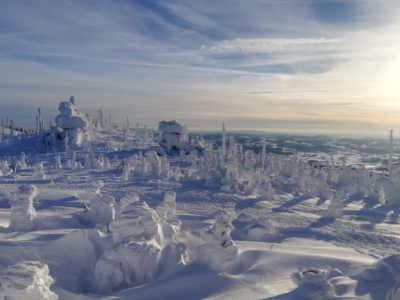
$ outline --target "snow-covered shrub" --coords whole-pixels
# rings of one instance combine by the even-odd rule
[[[131,203],[123,209],[123,211],[110,223],[109,228],[113,235],[113,240],[115,244],[125,239],[139,241],[144,240],[148,241],[155,239],[160,246],[162,243],[162,236],[160,224],[160,219],[156,212],[148,206],[146,202],[141,201]]]
[[[84,169],[89,171],[92,170],[92,165],[91,160],[89,154],[87,154],[86,156],[85,154],[84,165]]]
[[[121,198],[120,202],[120,206],[117,213],[118,214],[122,213],[125,207],[132,203],[137,202],[141,199],[139,197],[136,193],[132,193],[132,194],[126,196],[122,198]]]
[[[108,226],[115,217],[115,211],[113,207],[116,203],[114,198],[111,196],[106,194],[104,195],[99,194],[91,201],[90,209],[87,213],[90,219],[92,226],[94,226],[98,223],[104,224]]]
[[[310,188],[310,192],[313,197],[317,197],[325,199],[327,199],[331,196],[329,191],[329,187],[326,181],[326,177],[324,173],[320,173],[312,180]]]
[[[176,203],[175,201],[176,197],[176,193],[171,191],[169,191],[165,193],[164,197],[164,201],[156,207],[156,211],[159,216],[162,220],[168,220],[172,219],[175,213],[176,207]]]
[[[19,160],[16,160],[14,168],[14,173],[16,173],[18,169],[22,169],[22,166]]]
[[[60,155],[56,155],[55,158],[55,162],[56,160],[55,164],[55,168],[58,169],[62,169],[62,163],[61,165]]]
[[[211,230],[211,235],[206,243],[199,246],[195,249],[195,262],[198,264],[207,266],[210,271],[218,273],[232,271],[237,264],[239,259],[238,249],[231,238],[230,233],[233,228],[231,221],[233,217],[231,212],[224,210],[222,210],[219,215]]]
[[[26,156],[24,152],[23,151],[20,155],[19,160],[20,163],[22,168],[26,168],[27,167],[26,160]]]
[[[124,161],[123,164],[123,169],[122,178],[124,181],[128,181],[129,180],[129,176],[131,172],[131,167],[128,161]]]
[[[343,215],[342,210],[343,208],[342,199],[336,195],[331,199],[329,208],[328,209],[325,213],[326,218],[327,217],[334,218],[342,218]]]
[[[37,179],[41,180],[46,179],[46,177],[43,170],[43,163],[39,162],[40,163],[36,163],[33,167],[34,170],[33,171],[32,177],[33,179]]]
[[[102,256],[97,262],[95,268],[95,275],[99,293],[106,294],[128,288],[141,285],[150,282],[156,277],[158,270],[158,264],[161,257],[161,251],[160,246],[145,242],[127,242],[114,245],[110,249],[106,250]]]
[[[20,262],[7,268],[1,277],[0,298],[6,300],[21,300],[25,299],[34,300],[57,300],[58,296],[49,290],[50,286],[54,281],[49,274],[49,269],[46,264],[36,261],[26,261],[24,262]]]
[[[111,169],[111,165],[110,160],[106,157],[104,157],[103,168],[103,169],[107,170]]]
[[[65,164],[65,168],[72,168],[71,161],[72,160],[68,159]]]
[[[292,274],[291,278],[294,283],[298,286],[297,291],[300,296],[305,299],[314,300],[325,300],[331,298],[335,296],[335,290],[333,286],[325,279],[326,271],[315,269],[311,269],[302,273],[298,272]]]
[[[239,179],[238,167],[236,161],[232,160],[230,160],[225,163],[226,170],[227,168],[225,177],[221,180],[222,188],[221,186],[221,191],[226,192],[236,192],[238,191]]]
[[[146,153],[146,157],[148,164],[148,172],[150,176],[160,176],[161,172],[161,161],[156,152],[156,151],[151,150]]]
[[[33,199],[37,194],[37,188],[32,185],[21,185],[18,190],[18,196],[11,201],[11,213],[9,229],[13,231],[25,231],[32,230],[35,226],[36,212],[33,206]]]
[[[154,279],[158,271],[158,264],[161,257],[161,251],[163,244],[163,238],[160,223],[160,219],[155,211],[149,207],[144,201],[140,201],[131,203],[123,209],[122,213],[110,223],[109,228],[113,235],[114,246],[107,250],[96,264],[95,271],[99,292],[104,293],[108,293],[126,288],[144,284]]]
[[[216,170],[212,170],[208,175],[208,177],[204,185],[207,188],[216,189],[220,189],[221,187],[221,183],[222,177],[220,172]]]
[[[160,174],[162,181],[169,181],[170,175],[171,177],[170,169],[170,165],[168,161],[166,156],[163,156],[162,160],[161,161],[161,172]]]
[[[268,180],[266,179],[265,178],[264,184],[259,187],[258,193],[260,196],[259,198],[262,200],[274,200],[275,191]]]
[[[0,161],[0,170],[4,176],[7,176],[12,174],[13,172],[9,167],[8,161],[6,160],[2,160],[4,161]]]
[[[247,172],[246,175],[245,175],[248,180],[248,182],[247,184],[244,188],[243,192],[254,196],[257,194],[259,186],[258,188],[258,186],[259,174],[258,174],[254,172]]]
[[[100,189],[104,186],[104,182],[102,180],[98,179],[95,179],[91,181],[90,184],[91,189],[95,194],[99,194],[100,193]]]
[[[169,180],[179,181],[181,178],[182,177],[181,170],[179,167],[180,166],[174,166],[176,167],[172,167],[169,173]]]

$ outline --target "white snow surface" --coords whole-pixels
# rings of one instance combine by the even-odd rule
[[[259,170],[260,157],[251,152],[228,154],[227,160],[216,150],[160,158],[151,153],[151,160],[141,154],[159,143],[150,137],[144,140],[133,131],[126,138],[127,149],[122,149],[122,128],[95,129],[92,148],[70,152],[37,150],[37,139],[14,137],[0,143],[0,214],[0,249],[1,295],[7,292],[16,299],[34,299],[32,291],[40,292],[38,299],[80,300],[177,299],[265,299],[274,300],[326,299],[399,300],[400,290],[399,256],[400,242],[399,181],[361,170],[353,170],[348,166],[327,170],[316,170],[302,160],[302,155],[287,157],[267,154],[265,158],[265,169]],[[122,181],[123,170],[118,168],[122,160],[129,162],[130,175]],[[39,176],[34,176],[31,166],[40,163],[34,167]],[[85,157],[91,164],[84,170]],[[84,213],[84,203],[91,208]],[[23,165],[21,151],[26,154]]]

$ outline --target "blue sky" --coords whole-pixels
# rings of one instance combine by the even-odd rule
[[[400,20],[400,2],[380,0],[317,1],[307,0],[238,0],[116,1],[0,1],[0,118],[13,117],[17,123],[33,126],[37,107],[41,107],[45,118],[49,120],[56,116],[59,102],[68,100],[70,95],[74,95],[81,110],[94,114],[99,107],[122,123],[128,114],[131,122],[156,127],[159,120],[176,119],[194,130],[217,130],[224,121],[229,129],[252,129],[289,132],[352,134],[386,134],[388,129],[400,129],[398,118],[400,114]]]

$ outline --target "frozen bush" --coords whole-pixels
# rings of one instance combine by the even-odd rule
[[[330,206],[329,207],[325,214],[326,217],[335,218],[342,218],[343,214],[342,210],[343,208],[342,199],[339,197],[335,195],[331,200]]]
[[[11,201],[11,215],[9,229],[13,231],[25,231],[32,230],[35,226],[36,212],[33,206],[33,199],[37,194],[37,190],[35,186],[31,185],[24,185],[19,187],[18,192],[17,198]]]
[[[90,206],[90,210],[87,212],[89,216],[92,227],[99,223],[102,223],[108,226],[115,216],[115,211],[113,207],[116,203],[114,198],[109,195],[102,195],[98,194],[92,201]]]
[[[118,244],[105,251],[101,258],[97,262],[95,268],[95,275],[97,283],[98,293],[107,294],[131,287],[138,286],[149,282],[153,280],[157,274],[158,270],[158,264],[161,257],[161,249],[156,245],[148,243],[128,242],[124,243]]]
[[[132,193],[132,194],[126,196],[122,198],[121,198],[120,202],[120,206],[117,214],[121,214],[125,207],[132,203],[137,202],[141,199],[139,197],[136,193]]]
[[[36,163],[33,167],[34,168],[33,175],[32,174],[33,179],[37,179],[41,180],[46,179],[46,177],[43,170],[43,163],[39,162],[40,163]]]
[[[232,271],[237,264],[239,259],[238,249],[231,238],[230,233],[233,228],[231,222],[233,217],[231,212],[221,211],[211,230],[211,236],[205,244],[198,246],[195,250],[195,262],[201,265],[204,265],[208,267],[210,271],[217,273]]]
[[[156,212],[152,209],[143,201],[131,203],[123,209],[123,211],[110,223],[109,228],[113,235],[113,240],[115,244],[125,239],[132,240],[148,240],[156,239],[159,244],[162,245],[162,237],[160,223],[160,219]]]
[[[221,183],[222,177],[220,172],[216,170],[212,170],[208,175],[208,177],[205,184],[203,185],[207,188],[216,189],[220,189],[221,187]]]
[[[58,169],[62,169],[62,163],[61,165],[60,155],[56,155],[58,156],[55,156],[55,162],[56,160],[55,164],[55,168]]]
[[[6,160],[2,160],[4,161],[0,161],[0,170],[4,176],[7,176],[12,174],[13,172],[9,167],[8,161]]]
[[[7,268],[1,278],[1,283],[0,298],[7,300],[21,300],[25,299],[34,300],[57,300],[58,296],[49,290],[50,286],[54,281],[49,274],[49,270],[47,265],[43,263],[35,261],[27,261],[23,262],[20,262]]]

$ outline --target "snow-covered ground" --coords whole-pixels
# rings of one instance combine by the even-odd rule
[[[0,148],[0,161],[7,161],[12,172],[0,175],[0,264],[1,280],[0,295],[6,299],[58,299],[64,300],[113,299],[272,299],[279,300],[316,299],[345,299],[400,300],[400,259],[396,256],[400,248],[400,228],[396,194],[386,182],[382,183],[376,177],[370,192],[357,186],[361,181],[351,181],[351,192],[346,184],[345,172],[332,174],[327,171],[311,175],[297,174],[300,168],[280,164],[284,161],[268,156],[260,159],[263,171],[247,165],[253,156],[242,161],[228,161],[225,166],[215,162],[213,170],[213,157],[205,153],[145,158],[146,151],[158,141],[150,137],[144,140],[136,132],[124,137],[123,130],[95,130],[90,148],[75,152],[53,149],[47,153],[37,153],[37,136],[21,138],[14,137],[4,138]],[[373,189],[382,186],[390,205],[382,205]],[[26,153],[25,166],[21,160],[21,151]],[[22,166],[15,168],[17,162],[17,155]]]

